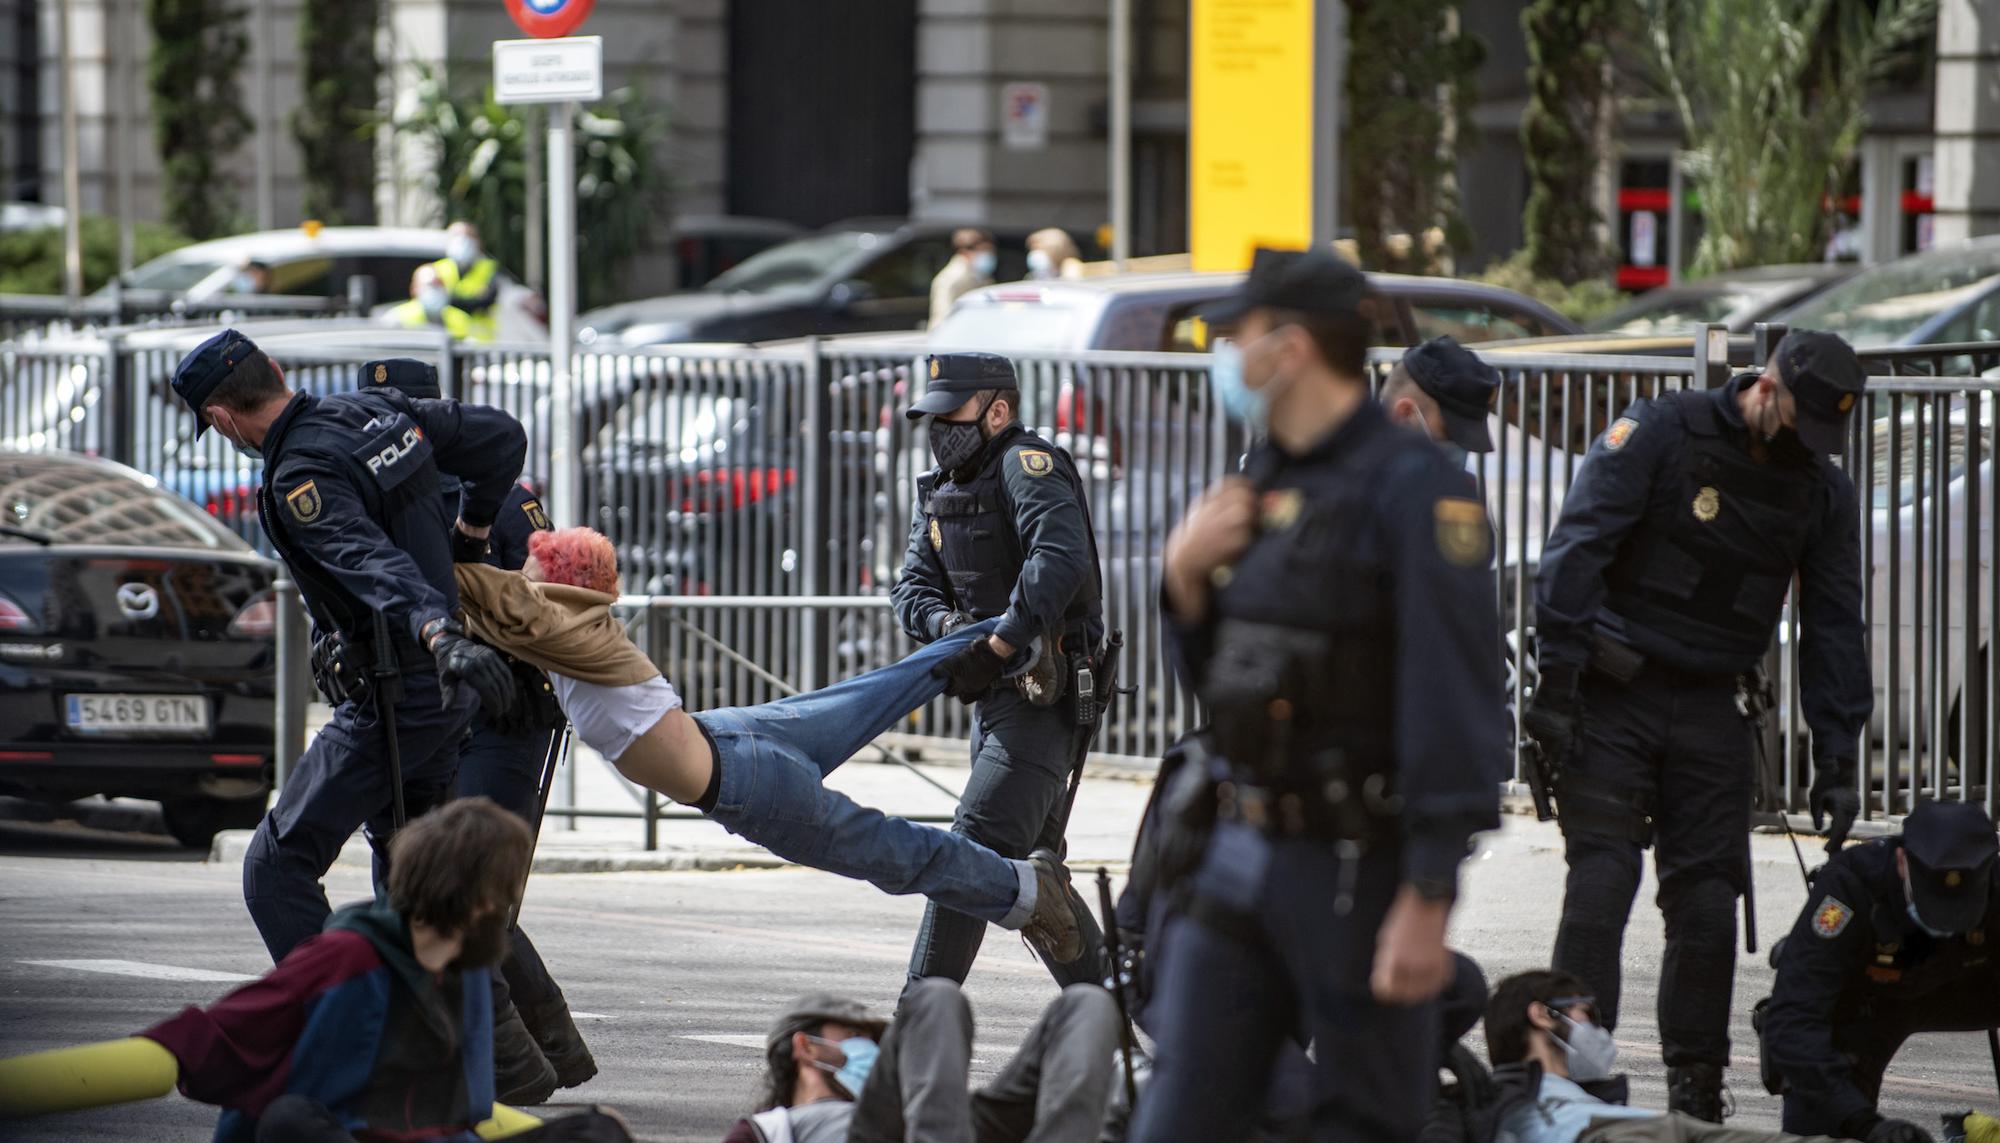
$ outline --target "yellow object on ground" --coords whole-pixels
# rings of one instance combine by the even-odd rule
[[[534,1116],[503,1104],[495,1103],[493,1107],[493,1117],[477,1126],[476,1131],[482,1140],[500,1139],[524,1133],[542,1125],[541,1121]]]
[[[1965,1120],[1966,1132],[1966,1143],[2000,1143],[2000,1120],[1977,1112],[1967,1116]]]
[[[0,1119],[60,1112],[162,1097],[174,1091],[178,1076],[178,1060],[165,1048],[151,1039],[133,1037],[0,1059]]]

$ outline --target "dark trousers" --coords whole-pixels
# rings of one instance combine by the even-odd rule
[[[1584,744],[1567,765],[1558,795],[1569,869],[1553,960],[1555,968],[1575,974],[1589,984],[1606,1028],[1617,1027],[1623,934],[1642,875],[1644,818],[1649,816],[1666,938],[1657,1009],[1665,1061],[1670,1066],[1706,1063],[1726,1066],[1729,1058],[1728,1025],[1735,964],[1736,902],[1745,881],[1753,766],[1750,733],[1735,705],[1735,680],[1689,677],[1650,664],[1628,685],[1594,672],[1584,680]]]
[[[958,985],[939,978],[911,983],[858,1101],[847,1143],[900,1143],[908,1138],[934,1143],[1093,1143],[1099,1136],[1115,1075],[1114,1055],[1119,1036],[1116,1004],[1103,988],[1093,985],[1070,985],[1046,1008],[1019,1049],[990,1085],[968,1094],[968,1073],[974,1029],[971,1009]]]
[[[355,1143],[355,1136],[342,1125],[325,1106],[300,1095],[284,1095],[273,1101],[258,1120],[255,1137],[256,1143]],[[593,1110],[553,1121],[508,1138],[526,1143],[609,1143],[614,1140],[630,1140],[630,1135],[617,1123],[600,1112]]]
[[[1440,1019],[1437,1002],[1392,1007],[1375,1002],[1369,985],[1377,934],[1400,882],[1399,856],[1381,848],[1355,860],[1351,911],[1337,915],[1335,886],[1343,884],[1342,860],[1329,842],[1300,839],[1269,840],[1246,826],[1225,823],[1212,836],[1192,888],[1199,904],[1166,922],[1151,1015],[1158,1033],[1154,1074],[1142,1095],[1131,1138],[1140,1141],[1246,1139],[1267,1107],[1279,1050],[1303,1030],[1314,1044],[1309,1102],[1312,1139],[1356,1142],[1416,1139],[1435,1095]]]
[[[540,783],[553,735],[547,732],[520,736],[505,735],[477,720],[460,754],[454,794],[459,797],[485,796],[535,828],[540,810]],[[516,925],[510,929],[510,954],[494,977],[496,999],[510,993],[518,1006],[530,1011],[562,999],[562,994],[528,936]]]
[[[1835,1006],[1834,1045],[1852,1064],[1854,1082],[1872,1103],[1878,1103],[1884,1074],[1897,1051],[1912,1034],[1936,1032],[1981,1032],[2000,1025],[2000,964],[1989,963],[1985,972],[1968,974],[1962,982],[1913,999],[1884,994],[1880,999],[1849,1004],[1847,996]],[[1829,1121],[1826,1102],[1804,1099],[1789,1091],[1784,1096],[1782,1126],[1786,1132],[1797,1134],[1839,1134],[1840,1124]]]
[[[1083,731],[1075,725],[1065,702],[1038,708],[1005,685],[978,702],[972,747],[973,765],[951,828],[1007,858],[1021,860],[1036,848],[1063,850],[1064,795]],[[963,984],[982,944],[987,921],[930,902],[918,932],[909,968],[910,980],[939,976]],[[1102,983],[1101,938],[1093,927],[1085,932],[1085,949],[1076,962],[1050,968],[1058,984]]]
[[[394,826],[386,728],[371,699],[342,703],[298,761],[272,809],[260,823],[246,853],[243,870],[245,903],[274,961],[282,960],[296,945],[320,932],[331,910],[320,881],[355,828],[364,826],[377,854],[378,877]],[[442,708],[439,682],[434,672],[412,672],[403,676],[404,696],[395,708],[406,812],[411,818],[444,801],[458,763],[460,738],[479,701],[469,688],[461,687],[453,708]]]

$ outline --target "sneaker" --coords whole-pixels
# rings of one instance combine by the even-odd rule
[[[1736,1109],[1722,1082],[1723,1068],[1707,1062],[1668,1068],[1669,1109],[1709,1123],[1719,1124]]]
[[[1065,964],[1075,960],[1084,952],[1081,928],[1072,903],[1069,872],[1054,852],[1048,849],[1037,849],[1027,858],[1034,869],[1037,881],[1037,896],[1035,909],[1021,931],[1023,938],[1048,964]]]

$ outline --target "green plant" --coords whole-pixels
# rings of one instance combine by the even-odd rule
[[[1346,77],[1348,120],[1342,146],[1346,215],[1352,224],[1362,264],[1372,269],[1411,270],[1427,268],[1426,232],[1441,229],[1447,247],[1462,250],[1469,242],[1452,177],[1470,137],[1468,114],[1475,95],[1474,76],[1486,53],[1479,40],[1456,31],[1462,0],[1348,0],[1349,53]],[[1391,242],[1398,234],[1412,236],[1408,243]]]
[[[1529,266],[1538,278],[1578,283],[1607,275],[1612,261],[1600,235],[1601,217],[1595,205],[1595,185],[1602,159],[1601,142],[1614,114],[1611,38],[1626,5],[1619,0],[1534,0],[1521,13],[1529,57],[1529,99],[1520,134],[1531,187],[1523,217]]]
[[[223,162],[248,136],[253,126],[241,103],[238,77],[248,50],[243,11],[224,0],[147,0],[147,12],[153,43],[147,69],[156,146],[162,161],[164,213],[169,224],[196,239],[212,238],[239,228],[235,186]]]
[[[374,140],[371,128],[376,121],[380,65],[374,49],[379,19],[379,0],[305,0],[300,10],[299,33],[302,73],[302,100],[290,123],[301,150],[305,215],[331,225],[367,224],[374,221]]]
[[[1539,275],[1533,268],[1530,251],[1523,249],[1474,276],[1471,280],[1510,289],[1540,301],[1580,324],[1615,309],[1628,299],[1603,276],[1566,280]]]
[[[1704,227],[1692,268],[1695,275],[1759,264],[1811,260],[1820,258],[1832,223],[1826,203],[1837,194],[1863,127],[1863,105],[1869,84],[1894,66],[1899,48],[1921,35],[1935,15],[1936,0],[1644,0],[1646,29],[1658,71],[1687,137],[1684,165],[1703,202]]]
[[[63,293],[64,231],[60,226],[0,235],[0,293],[57,294]],[[117,220],[89,214],[82,219],[82,248],[85,291],[96,290],[118,271],[119,231]],[[140,223],[135,226],[134,243],[135,262],[139,264],[190,243],[191,238],[162,224]]]
[[[650,217],[665,207],[666,183],[654,153],[665,126],[664,116],[645,102],[635,87],[613,91],[605,102],[580,113],[576,125],[576,233],[580,308],[588,308],[614,300],[626,266],[646,244]],[[507,266],[521,267],[525,250],[525,176],[527,125],[515,108],[497,103],[488,89],[479,99],[455,98],[434,73],[424,73],[406,112],[394,124],[398,133],[422,139],[435,157],[434,182],[440,193],[437,223],[463,218],[475,223],[489,252]]]

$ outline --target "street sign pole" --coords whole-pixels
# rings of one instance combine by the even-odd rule
[[[561,527],[580,524],[578,497],[572,367],[572,337],[576,304],[575,217],[572,131],[577,105],[568,101],[551,110],[548,138],[549,325],[553,371],[551,396],[553,403],[551,478],[552,509]]]

